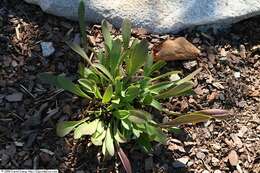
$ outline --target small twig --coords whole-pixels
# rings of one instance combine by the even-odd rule
[[[20,83],[20,87],[26,92],[34,99],[36,98],[30,91],[21,84]]]

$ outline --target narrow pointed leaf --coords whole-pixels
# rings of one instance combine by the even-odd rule
[[[120,146],[119,145],[117,152],[120,159],[126,172],[127,173],[132,173],[132,170],[130,162],[128,158]]]
[[[125,19],[122,24],[122,32],[124,47],[126,49],[128,48],[131,35],[131,24],[129,20],[127,19]]]
[[[108,23],[106,20],[103,20],[101,26],[102,32],[104,39],[104,41],[108,48],[111,50],[112,46],[112,37],[109,30]]]
[[[77,126],[85,121],[85,119],[78,121],[67,121],[59,122],[56,127],[56,132],[57,136],[62,137],[66,136],[68,134]]]
[[[199,68],[184,78],[180,80],[177,82],[176,81],[176,85],[179,85],[185,82],[187,82],[194,78],[194,76],[196,76],[200,71],[201,73],[202,68]]]
[[[144,76],[148,77],[149,75],[150,77],[151,72],[151,68],[153,64],[153,59],[151,54],[148,54],[145,64],[144,69]]]
[[[123,57],[119,55],[121,55],[121,42],[118,38],[117,40],[113,41],[112,49],[111,49],[109,57],[110,59],[109,58],[110,62],[110,70],[113,76],[115,76],[117,71],[118,71],[118,68],[121,61],[121,57]]]
[[[110,126],[107,130],[106,135],[105,141],[106,149],[110,156],[113,156],[114,154],[114,142],[111,132],[112,134],[111,128],[110,130]]]
[[[81,138],[81,136],[86,135],[90,135],[94,134],[97,128],[97,127],[99,120],[97,119],[91,122],[85,122],[80,125],[75,129],[74,134],[74,138],[77,139]]]
[[[143,66],[147,58],[148,50],[148,45],[147,41],[143,40],[141,42],[136,45],[135,46],[129,58],[129,63],[127,64],[128,72],[128,76],[131,77],[135,72],[139,70],[141,66]]]
[[[93,66],[92,65],[92,63],[87,55],[83,49],[77,44],[69,42],[66,42],[69,47],[78,54],[89,63],[89,65]]]
[[[154,73],[152,72],[156,71],[160,69],[167,64],[165,61],[160,60],[158,61],[151,66],[150,73]]]
[[[91,141],[94,145],[99,146],[101,146],[103,143],[103,141],[106,135],[106,131],[101,132],[103,133],[98,133],[98,134],[96,137],[95,134],[91,136]]]
[[[105,92],[102,99],[102,103],[106,104],[107,103],[111,100],[113,94],[113,90],[112,85],[109,85],[105,91]]]
[[[182,72],[180,71],[170,71],[172,72],[168,72],[156,77],[151,79],[151,81],[153,81],[161,79],[169,76],[173,74],[179,74]]]
[[[54,76],[54,75],[47,73],[43,73],[39,75],[39,78],[45,82],[49,84],[53,85],[59,88],[61,88],[72,93],[76,94],[76,95],[90,99],[90,97],[82,91],[78,85],[76,85],[70,80],[63,75]]]
[[[132,122],[140,124],[145,123],[151,120],[152,119],[151,114],[145,111],[139,110],[129,110],[129,115],[128,119]]]
[[[199,113],[190,113],[185,115],[180,116],[169,122],[162,124],[159,125],[162,127],[174,127],[185,124],[191,123],[195,124],[200,122],[204,122],[209,120],[214,117],[207,115]]]
[[[80,31],[82,42],[82,43],[86,48],[87,43],[86,38],[87,38],[85,28],[86,30],[85,17],[85,5],[84,0],[80,0],[79,4],[78,13],[79,21]]]
[[[107,76],[109,80],[113,83],[114,83],[114,79],[108,70],[101,64],[93,64],[93,66],[100,70],[105,76],[106,74],[106,78]]]
[[[192,89],[193,83],[191,82],[185,82],[183,83],[179,84],[181,85],[175,86],[175,87],[161,93],[155,96],[155,98],[160,99],[167,98],[171,97],[184,95],[191,92],[189,91]]]

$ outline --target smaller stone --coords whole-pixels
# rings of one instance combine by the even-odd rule
[[[241,74],[240,76],[240,72],[234,72],[234,77],[236,78],[240,78]]]
[[[203,170],[202,173],[211,173],[207,170]]]
[[[246,57],[246,49],[244,45],[240,45],[240,54],[241,58],[245,59]]]
[[[205,160],[203,159],[207,156],[202,152],[197,152],[196,155],[197,158],[203,160]]]
[[[212,157],[211,162],[212,160],[212,165],[214,166],[218,166],[219,162],[219,158],[218,160],[216,157]]]
[[[184,67],[185,68],[189,70],[191,70],[195,67],[197,66],[197,62],[195,59],[194,61],[190,61],[186,62],[183,63]]]
[[[219,143],[216,143],[212,144],[213,149],[217,150],[217,151],[221,149],[221,145]]]
[[[40,45],[41,43],[42,54],[44,57],[48,57],[54,53],[55,52],[55,48],[53,47],[53,43],[51,42],[41,42]]]
[[[238,156],[236,151],[234,150],[233,150],[229,153],[228,158],[229,162],[231,166],[236,166],[237,165],[239,160],[238,161]]]
[[[230,136],[232,139],[234,143],[234,145],[235,143],[238,148],[242,148],[243,144],[241,140],[237,135],[232,133]]]
[[[242,137],[243,137],[246,132],[247,132],[248,128],[246,126],[242,126],[240,130],[238,132],[237,136]]]
[[[176,160],[184,164],[185,166],[189,160],[189,157],[187,156],[185,156]]]
[[[10,95],[8,95],[4,98],[8,101],[11,102],[15,102],[22,101],[23,97],[23,93],[19,92],[17,92]]]
[[[226,57],[227,55],[227,51],[223,48],[222,47],[220,53],[221,57]]]
[[[192,41],[193,44],[197,44],[200,43],[200,38],[196,37],[198,38],[194,38]]]
[[[214,173],[223,173],[219,170],[215,170]]]
[[[172,165],[174,168],[182,168],[186,167],[186,165],[189,159],[188,157],[182,157],[184,158],[180,158],[173,162]]]
[[[18,65],[18,63],[14,60],[13,59],[11,63],[12,67],[17,67]]]

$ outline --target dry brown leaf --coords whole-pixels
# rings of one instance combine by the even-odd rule
[[[154,60],[163,60],[167,61],[184,60],[189,60],[196,59],[196,57],[200,54],[200,50],[193,45],[193,44],[188,41],[183,37],[180,37],[174,40],[167,40],[160,44],[161,45],[156,46],[153,48],[153,52]]]

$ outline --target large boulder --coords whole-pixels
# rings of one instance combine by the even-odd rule
[[[99,22],[105,18],[117,27],[119,27],[123,19],[126,18],[130,19],[135,26],[147,28],[151,32],[162,33],[176,32],[188,27],[200,25],[217,24],[229,24],[260,14],[260,0],[85,0],[86,12],[86,20],[92,22]],[[79,0],[24,0],[27,2],[39,5],[45,12],[70,19],[75,20],[77,19],[77,11]]]

